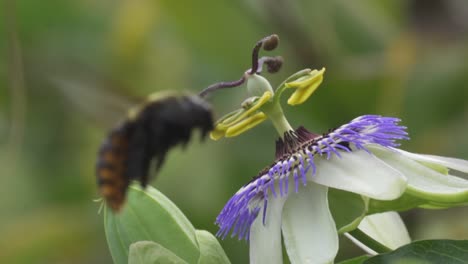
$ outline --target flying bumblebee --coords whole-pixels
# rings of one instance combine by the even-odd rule
[[[252,67],[245,72],[239,80],[228,82],[221,82],[213,84],[204,89],[197,95],[174,92],[170,93],[158,92],[150,96],[147,101],[132,108],[125,119],[111,130],[99,148],[96,165],[96,174],[99,191],[109,207],[115,211],[119,211],[124,204],[127,190],[131,180],[139,181],[143,188],[147,185],[151,168],[154,164],[156,174],[163,164],[166,155],[171,148],[179,144],[185,145],[190,139],[192,131],[197,129],[201,130],[201,138],[204,139],[208,133],[214,129],[213,114],[210,106],[205,99],[210,94],[221,89],[237,87],[245,83],[247,77],[251,74],[261,73],[264,66],[269,73],[276,73],[282,66],[282,57],[258,57],[261,48],[267,51],[275,49],[278,44],[279,39],[277,35],[271,35],[260,40],[254,47],[252,54]],[[55,77],[51,79],[74,104],[84,112],[88,112],[93,117],[101,116],[98,122],[108,121],[106,110],[100,107],[103,101],[113,108],[109,116],[129,107],[129,103],[112,94],[102,92],[102,89],[95,89],[89,94],[90,87],[100,86],[104,88],[111,84],[93,76],[82,72],[85,78],[59,78]],[[81,71],[72,71],[74,76]]]
[[[207,133],[213,129],[213,119],[210,106],[198,96],[186,94],[162,94],[158,93],[143,104],[132,109],[127,118],[111,130],[99,149],[96,167],[97,182],[101,194],[112,209],[117,212],[124,203],[127,189],[132,179],[140,182],[142,187],[147,186],[151,164],[154,159],[156,172],[160,169],[169,150],[178,144],[185,145],[189,140],[193,129],[201,129],[202,139],[206,137]]]
[[[203,99],[215,91],[221,89],[237,87],[244,83],[249,74],[256,74],[262,72],[262,66],[266,65],[267,71],[275,74],[282,66],[282,57],[265,57],[259,58],[258,54],[261,48],[268,51],[276,48],[279,40],[277,35],[271,35],[260,40],[254,47],[252,54],[252,67],[245,72],[239,80],[230,82],[222,82],[213,84],[201,91],[198,95],[180,94],[168,94],[158,93],[150,97],[147,102],[131,110],[127,118],[111,131],[106,139],[102,144],[98,153],[96,172],[100,192],[108,204],[114,211],[118,211],[124,203],[126,192],[131,180],[138,180],[144,188],[147,184],[152,161],[155,161],[156,172],[160,169],[167,153],[170,149],[180,143],[184,145],[189,141],[192,130],[201,129],[202,140],[214,127],[212,112],[208,103]]]

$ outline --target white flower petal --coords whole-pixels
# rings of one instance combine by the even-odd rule
[[[406,188],[406,179],[400,172],[394,169],[373,155],[368,153],[363,150],[355,150],[351,152],[340,152],[341,158],[333,154],[328,161],[325,157],[317,157],[315,163],[317,167],[316,174],[309,173],[308,177],[308,181],[313,181],[317,183],[331,187],[348,191],[364,195],[375,199],[384,200],[392,200],[401,196]]]
[[[269,197],[266,213],[265,226],[263,223],[263,208],[261,209],[259,214],[253,223],[250,229],[250,236],[249,243],[250,247],[249,251],[250,255],[250,264],[283,264],[281,236],[281,227],[283,206],[288,196],[284,196],[280,197],[279,194],[276,198],[272,196]]]
[[[356,245],[367,253],[371,255],[377,255],[378,253],[367,246],[348,233],[344,233],[344,235]]]
[[[327,195],[328,188],[311,182],[304,187],[301,187],[298,193],[294,193],[290,194],[283,211],[283,223],[282,227],[285,246],[291,263],[332,263],[338,251],[338,235],[334,221],[329,210]]]
[[[468,173],[468,161],[460,159],[431,155],[419,154],[412,153],[398,149],[395,149],[399,152],[405,156],[409,158],[417,161],[429,163],[433,163],[439,165],[444,166],[448,168],[460,171],[466,173]]]
[[[458,177],[443,174],[409,158],[399,152],[389,150],[376,145],[367,146],[375,155],[391,166],[398,170],[406,176],[408,180],[408,192],[419,197],[432,201],[441,202],[459,202],[466,201],[468,197],[468,181]]]
[[[391,249],[395,249],[411,242],[407,229],[399,214],[395,212],[388,212],[370,215],[365,217],[361,222],[358,227],[362,231],[375,240],[382,244]]]

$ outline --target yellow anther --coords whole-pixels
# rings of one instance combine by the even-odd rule
[[[210,133],[210,138],[215,141],[225,136],[227,128],[219,128],[218,124]]]
[[[213,140],[217,140],[223,137],[223,136],[230,137],[236,136],[246,131],[255,126],[267,118],[262,112],[258,112],[261,106],[267,103],[272,97],[273,93],[267,90],[260,98],[256,97],[253,97],[247,100],[242,104],[242,108],[232,112],[226,115],[219,120],[215,126],[214,130],[210,132],[210,138]]]
[[[245,109],[239,109],[237,110],[232,112],[228,114],[227,114],[218,120],[216,126],[217,126],[228,129],[227,128],[229,127],[229,124],[237,122],[237,121],[242,113],[245,112]]]
[[[236,122],[245,118],[248,116],[252,115],[255,112],[262,106],[269,101],[273,94],[272,92],[268,91],[266,91],[258,100],[251,105],[249,106],[251,107],[244,112],[235,120]],[[230,124],[234,123],[235,122],[231,122]]]
[[[316,70],[311,71],[308,75],[301,77],[294,81],[285,84],[287,88],[294,88],[296,89],[290,97],[287,102],[291,105],[296,105],[301,104],[307,100],[310,96],[318,87],[322,83],[323,79],[323,75],[325,71],[325,68],[322,68],[320,71]]]
[[[228,128],[225,134],[226,137],[233,137],[238,135],[254,127],[266,119],[267,117],[263,112],[259,112],[254,115],[250,116],[249,117],[234,125]]]
[[[227,114],[220,119],[219,119],[215,125],[215,127],[210,133],[210,138],[213,140],[217,140],[223,137],[224,136],[226,131],[229,127],[226,123],[229,123],[234,121],[238,119],[238,116],[244,112],[246,110],[242,109],[237,110]]]

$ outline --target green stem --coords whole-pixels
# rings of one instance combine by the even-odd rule
[[[264,112],[269,118],[270,119],[281,138],[283,138],[285,132],[289,131],[294,130],[289,123],[286,118],[279,103],[277,103],[273,102],[264,106],[262,109]]]
[[[371,249],[378,253],[384,253],[391,252],[392,250],[374,239],[369,236],[360,230],[361,229],[356,228],[355,230],[349,232],[349,234]]]

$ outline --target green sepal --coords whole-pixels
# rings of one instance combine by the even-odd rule
[[[417,186],[408,185],[406,192],[414,196],[425,200],[429,202],[427,203],[442,204],[450,205],[453,207],[465,205],[468,201],[468,187],[464,187],[464,190],[462,191],[444,194],[436,193],[431,193],[430,191],[418,189]],[[446,177],[454,177],[448,175]]]
[[[468,206],[468,202],[458,203],[442,203],[430,201],[418,207],[428,209],[446,209],[455,207],[459,207]]]
[[[454,203],[446,202],[441,202],[433,201],[419,197],[415,196],[409,192],[405,192],[402,196],[395,200],[385,201],[370,199],[369,201],[368,214],[380,213],[390,211],[406,211],[414,208],[435,209],[445,209],[455,207],[467,206],[468,202],[452,202]]]
[[[466,204],[468,201],[468,180],[447,174],[448,166],[444,166],[439,162],[420,161],[416,160],[420,155],[403,152],[389,151],[381,146],[375,145],[367,145],[368,149],[375,155],[381,159],[386,163],[399,171],[406,177],[408,182],[405,194],[423,201],[416,205],[421,206],[426,204],[445,205],[457,206]],[[408,209],[414,207],[412,203]]]
[[[405,192],[404,194],[397,199],[393,200],[386,200],[386,201],[371,199],[369,201],[368,214],[380,213],[390,211],[405,211],[411,209],[416,208],[428,202],[423,199],[416,197]]]

